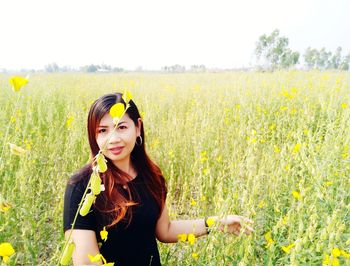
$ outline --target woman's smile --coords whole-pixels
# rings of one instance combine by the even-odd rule
[[[108,150],[115,155],[118,155],[122,153],[120,152],[122,152],[124,147],[114,147],[116,148],[112,148]]]

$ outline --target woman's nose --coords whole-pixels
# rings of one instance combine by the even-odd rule
[[[119,142],[121,139],[117,131],[115,131],[115,130],[111,132],[111,137],[110,135],[109,143]]]

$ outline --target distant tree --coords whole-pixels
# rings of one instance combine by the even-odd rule
[[[52,64],[45,65],[44,68],[45,72],[53,73],[54,72],[58,72],[59,70],[59,65],[58,67],[57,63],[50,63]]]
[[[125,70],[123,68],[115,67],[111,69],[113,70],[111,71],[116,72],[122,72]]]
[[[162,69],[162,71],[169,72],[177,72],[177,73],[181,72],[185,72],[186,70],[185,66],[182,66],[178,64],[170,66],[164,66],[160,69]]]
[[[191,65],[190,67],[190,71],[195,72],[202,72],[206,71],[206,69],[205,65],[201,64],[202,65]]]
[[[264,59],[264,64],[266,68],[273,70],[280,68],[288,68],[298,63],[300,54],[298,52],[294,52],[290,49],[288,47],[289,42],[288,38],[283,36],[279,36],[280,33],[278,29],[276,29],[269,35],[263,34],[265,35],[260,36],[258,41],[256,44],[255,54],[258,60]]]
[[[334,55],[330,58],[329,63],[327,68],[332,69],[338,69],[340,64],[341,64],[342,57],[341,56],[342,48],[340,47],[338,47],[335,52]]]
[[[92,64],[84,66],[81,68],[82,71],[90,73],[96,72],[100,67],[97,65]]]
[[[316,59],[315,64],[316,62],[315,66],[319,69],[326,69],[328,65],[329,59],[330,58],[332,54],[331,52],[327,52],[324,47],[319,51],[317,51],[317,58],[316,56],[315,61]]]
[[[349,70],[350,66],[350,52],[348,55],[344,57],[340,65],[339,64],[339,69],[342,70]]]
[[[341,53],[343,48],[339,47],[338,47],[333,55],[332,56],[332,52],[327,51],[324,47],[319,51],[317,49],[313,49],[309,47],[305,50],[304,56],[304,60],[307,67],[307,68],[311,69],[316,68],[321,70],[330,69],[349,70],[350,58],[350,54],[345,57],[342,57]]]

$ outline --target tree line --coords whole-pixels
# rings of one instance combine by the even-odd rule
[[[300,53],[296,51],[292,51],[288,46],[290,41],[287,37],[281,36],[279,30],[275,29],[270,35],[261,35],[256,43],[255,54],[257,61],[257,67],[261,70],[266,70],[287,69],[296,66],[300,60]],[[328,69],[345,70],[349,70],[350,60],[350,53],[344,56],[342,54],[342,48],[338,47],[334,53],[327,51],[324,47],[319,50],[314,48],[307,47],[303,55],[305,69],[317,69],[324,70]]]

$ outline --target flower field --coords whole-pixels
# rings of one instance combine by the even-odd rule
[[[167,205],[172,219],[192,219],[215,215],[239,214],[254,220],[254,234],[235,236],[222,233],[214,225],[208,236],[172,244],[158,243],[163,265],[350,265],[350,72],[312,72],[290,71],[269,73],[240,72],[167,74],[155,73],[91,74],[34,74],[28,78],[29,82],[17,88],[9,83],[10,75],[0,75],[0,119],[1,123],[0,140],[0,262],[9,265],[58,265],[64,244],[63,229],[63,199],[66,183],[70,176],[89,160],[89,151],[86,124],[88,110],[93,101],[105,93],[127,90],[131,91],[135,102],[143,116],[146,148],[151,157],[161,167],[168,186]]]

